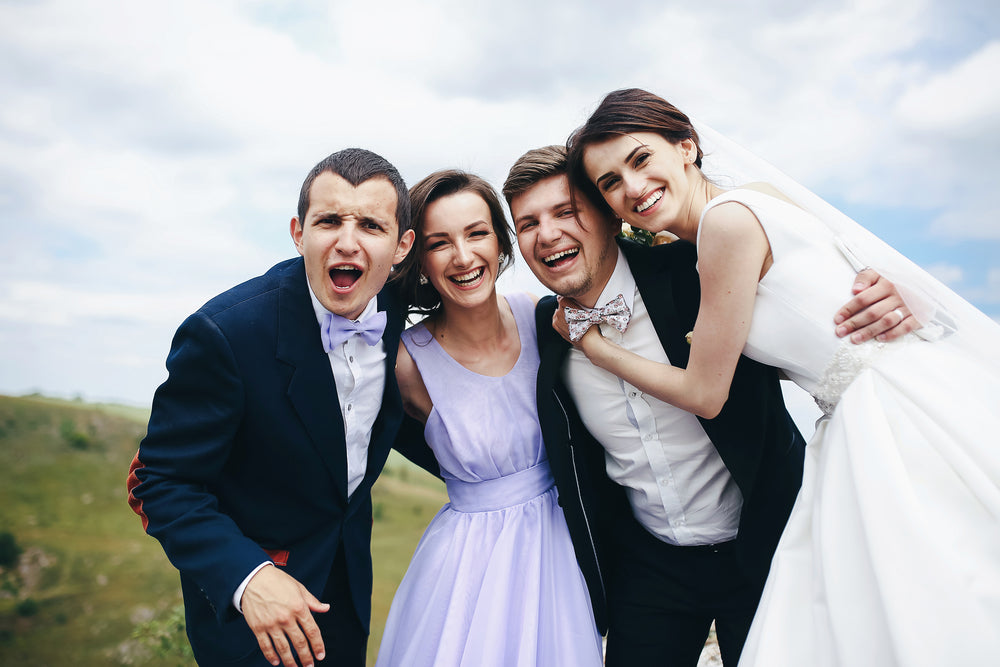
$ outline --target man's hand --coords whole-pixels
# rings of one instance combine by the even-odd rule
[[[834,319],[836,326],[836,336],[841,337],[849,335],[851,342],[857,344],[873,338],[883,342],[894,340],[922,326],[912,315],[892,282],[881,276],[874,270],[869,268],[858,273],[851,292],[857,295],[840,309]]]
[[[256,637],[264,656],[271,664],[276,666],[283,663],[285,667],[296,667],[292,651],[293,646],[303,667],[313,667],[313,654],[318,661],[325,658],[325,649],[320,632],[310,612],[322,613],[329,610],[329,604],[319,602],[308,590],[292,577],[274,566],[268,565],[259,570],[248,583],[241,599],[241,606],[246,621]]]

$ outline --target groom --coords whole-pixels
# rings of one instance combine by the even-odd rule
[[[384,286],[392,268],[407,255],[413,240],[406,185],[391,163],[364,149],[347,149],[330,155],[311,170],[302,186],[290,233],[301,257],[281,262],[266,272],[214,298],[180,325],[167,360],[168,378],[156,391],[147,433],[132,464],[128,481],[129,503],[181,573],[189,641],[199,664],[296,665],[310,666],[334,650],[337,665],[364,666],[370,614],[372,575],[370,546],[372,522],[371,486],[382,468],[404,415],[393,368],[405,313]]]
[[[805,443],[785,409],[776,371],[742,356],[738,364],[727,403],[717,418],[702,419],[644,394],[591,363],[551,327],[556,298],[541,299],[535,314],[541,362],[537,390],[538,410],[551,465],[582,572],[586,576],[599,628],[608,628],[607,665],[696,665],[713,620],[725,664],[736,665],[756,608],[774,550],[800,486]],[[623,294],[632,314],[621,344],[644,357],[683,366],[689,354],[685,335],[694,328],[700,293],[694,245],[683,242],[651,247],[614,239],[621,224],[600,214],[582,194],[571,198],[564,147],[552,146],[527,152],[513,165],[503,190],[510,207],[521,254],[537,278],[550,290],[592,308]],[[865,338],[879,332],[881,325],[862,326],[897,305],[886,300],[843,322],[844,331]],[[851,311],[886,294],[885,280],[850,302]]]

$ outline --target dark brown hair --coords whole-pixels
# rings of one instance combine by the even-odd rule
[[[413,226],[416,236],[413,249],[400,265],[398,281],[400,289],[409,306],[409,313],[430,314],[438,310],[441,304],[440,296],[431,283],[422,285],[418,282],[421,271],[421,258],[424,252],[422,231],[425,224],[426,211],[430,204],[445,197],[462,192],[471,192],[479,196],[489,208],[492,229],[497,238],[502,258],[499,265],[498,276],[513,263],[513,248],[511,232],[501,202],[494,188],[484,178],[459,170],[443,170],[432,173],[413,186],[409,192]]]
[[[632,88],[613,91],[606,96],[584,125],[573,132],[567,141],[568,157],[568,174],[572,183],[600,210],[614,216],[598,189],[587,176],[583,164],[584,151],[589,145],[607,140],[612,137],[639,132],[650,132],[658,134],[672,144],[676,145],[687,139],[692,139],[698,152],[694,165],[701,169],[703,155],[698,135],[687,115],[661,97],[641,89]]]
[[[348,148],[334,153],[325,158],[312,168],[301,186],[297,209],[299,225],[303,225],[310,205],[311,186],[317,177],[323,173],[330,172],[341,177],[354,187],[374,178],[385,178],[393,187],[397,195],[396,218],[399,239],[410,228],[411,210],[405,182],[394,166],[382,157],[366,149]]]
[[[509,206],[513,198],[525,192],[544,180],[553,176],[567,174],[567,151],[565,146],[555,145],[529,150],[517,160],[511,168],[503,186],[502,192]]]

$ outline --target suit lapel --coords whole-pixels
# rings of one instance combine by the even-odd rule
[[[319,456],[327,468],[342,499],[347,501],[347,461],[344,425],[335,383],[328,356],[322,348],[315,312],[312,307],[304,272],[304,264],[300,261],[293,271],[282,280],[279,295],[279,324],[276,357],[294,368],[287,389],[288,398],[310,437]]]
[[[384,288],[378,295],[378,309],[387,312],[387,325],[382,337],[385,354],[385,382],[381,406],[373,426],[371,438],[368,449],[367,464],[365,481],[373,481],[381,470],[395,437],[395,432],[391,436],[386,432],[387,428],[398,423],[402,415],[402,405],[395,374],[395,366],[400,336],[405,321],[399,312],[400,308],[391,294],[391,288]]]
[[[618,241],[626,259],[657,335],[672,365],[685,369],[689,355],[689,347],[685,338],[687,332],[681,324],[674,298],[674,292],[668,258],[650,248],[626,241]]]
[[[565,469],[572,466],[569,450],[571,437],[567,424],[568,415],[564,414],[566,407],[557,396],[557,387],[565,390],[561,382],[562,374],[571,346],[552,329],[551,320],[555,307],[555,297],[547,297],[538,303],[536,310],[536,327],[539,350],[539,365],[536,382],[536,398],[540,423],[547,452],[554,468]]]

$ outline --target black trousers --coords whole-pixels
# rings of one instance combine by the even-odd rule
[[[734,542],[708,546],[679,547],[667,544],[654,537],[630,517],[619,526],[619,557],[608,588],[609,622],[606,663],[607,667],[662,666],[695,667],[714,620],[724,665],[736,667],[760,597],[760,587],[747,581],[737,565]]]
[[[332,607],[325,613],[313,615],[321,632],[326,652],[325,660],[316,664],[340,667],[365,667],[368,636],[357,616],[348,585],[346,562],[343,555],[344,547],[341,543],[324,593],[320,601],[329,603]]]

